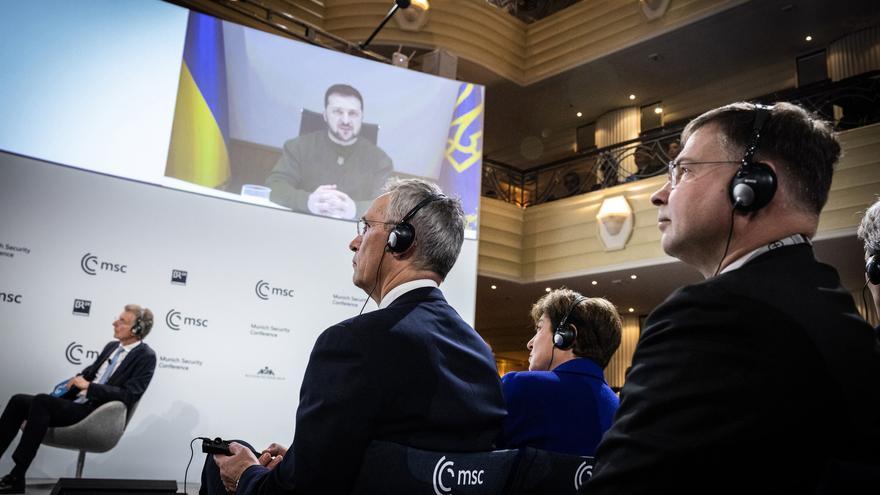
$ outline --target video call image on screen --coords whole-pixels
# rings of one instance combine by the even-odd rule
[[[361,216],[389,177],[422,177],[436,182],[448,194],[461,197],[468,220],[468,238],[476,237],[482,159],[483,87],[441,78],[345,55],[158,2],[132,6],[108,1],[76,8],[62,5],[25,5],[19,15],[0,23],[12,35],[0,54],[11,70],[0,77],[1,101],[20,114],[35,116],[21,129],[21,115],[0,117],[0,130],[11,132],[0,138],[0,149],[179,189],[322,216],[353,220]],[[46,86],[45,101],[36,106],[10,96],[32,91],[34,83]],[[33,36],[34,22],[21,19],[48,19],[38,39]],[[127,26],[113,27],[120,15],[135,20]],[[45,15],[49,9],[70,11],[69,16]],[[117,41],[103,43],[96,30]]]

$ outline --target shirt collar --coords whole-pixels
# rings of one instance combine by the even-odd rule
[[[126,345],[121,345],[120,348],[121,346],[126,354],[136,347],[141,344],[142,340],[138,340],[133,343]]]
[[[725,267],[720,273],[723,274],[740,268],[748,262],[766,252],[785,246],[791,246],[805,243],[812,246],[810,239],[806,236],[802,234],[795,234],[759,247],[747,253]]]
[[[378,308],[382,309],[386,308],[394,302],[399,297],[406,293],[419,288],[429,287],[438,288],[439,286],[434,280],[426,279],[417,279],[399,285],[390,290],[380,302]]]

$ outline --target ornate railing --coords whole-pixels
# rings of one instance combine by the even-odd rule
[[[608,147],[589,150],[523,171],[484,156],[482,190],[484,196],[503,200],[524,207],[551,201],[665,173],[666,165],[678,152],[678,138],[689,118],[677,124],[643,133],[642,137]],[[787,89],[755,99],[759,104],[786,101],[796,103],[834,123],[837,129],[844,130],[880,122],[880,71],[875,71],[836,82],[827,81],[803,88]]]

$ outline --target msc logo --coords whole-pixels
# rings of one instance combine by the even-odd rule
[[[183,270],[178,270],[174,269],[176,270],[172,270],[171,279],[172,284],[182,285],[186,286],[187,280],[188,272]]]
[[[85,300],[75,299],[73,307],[73,314],[81,316],[89,316],[92,303],[91,301]]]
[[[275,376],[275,374],[273,370],[267,366],[258,371],[256,375],[262,375]]]
[[[432,478],[432,482],[435,495],[452,495],[452,485],[458,486],[479,485],[483,485],[483,477],[486,470],[478,469],[470,470],[466,469],[460,470],[455,470],[453,461],[447,460],[445,456],[440,458],[435,466]]]
[[[281,297],[294,298],[294,290],[285,288],[273,287],[266,281],[261,280],[256,283],[255,292],[258,298],[263,300],[267,300],[271,297]]]
[[[182,315],[179,311],[172,309],[166,314],[165,320],[168,327],[173,330],[179,331],[182,326],[191,326],[204,328],[208,328],[208,320],[205,319]]]
[[[0,292],[0,299],[3,302],[13,303],[17,304],[21,304],[22,298],[23,297],[21,294],[17,294],[5,292]]]
[[[574,481],[574,487],[577,492],[591,477],[593,466],[591,463],[591,460],[584,460],[578,467],[575,472]]]
[[[127,273],[127,265],[106,261],[99,260],[98,257],[90,253],[86,253],[81,259],[81,269],[87,274],[92,276],[96,275],[98,270],[112,272]]]
[[[65,356],[68,362],[75,365],[80,365],[83,361],[83,356],[90,361],[98,357],[98,351],[92,350],[84,350],[81,344],[74,341],[67,346],[65,352]]]

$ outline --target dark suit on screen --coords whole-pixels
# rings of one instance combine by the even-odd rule
[[[371,440],[384,440],[428,450],[475,451],[490,450],[499,433],[505,412],[493,356],[482,338],[447,304],[439,288],[417,288],[402,295],[386,308],[349,319],[325,330],[316,342],[302,383],[293,444],[281,464],[271,471],[259,466],[251,466],[241,476],[237,494],[295,493],[300,494],[345,494],[350,492],[363,460],[364,453]]]
[[[575,455],[592,456],[603,434],[610,426],[619,402],[617,397],[605,381],[602,368],[592,360],[585,358],[577,358],[566,362],[550,371],[511,372],[502,377],[502,389],[508,413],[504,421],[503,447],[515,448],[527,446]]]
[[[850,294],[841,288],[836,270],[815,260],[809,244],[774,249],[749,261],[741,268],[676,291],[650,315],[637,347],[614,423],[598,448],[596,469],[584,492],[595,495],[627,493],[815,493],[838,463],[876,463],[880,436],[880,355],[870,327],[859,317]]]
[[[27,420],[21,439],[12,457],[16,464],[12,473],[22,478],[33,459],[46,432],[49,427],[66,426],[77,423],[103,403],[115,400],[121,401],[129,408],[141,398],[152,378],[156,365],[156,354],[144,341],[131,349],[126,357],[112,373],[105,384],[94,383],[98,371],[103,363],[112,356],[119,346],[119,341],[113,340],[107,344],[94,362],[82,371],[83,378],[91,382],[86,392],[87,401],[83,403],[74,402],[80,389],[73,387],[60,398],[45,394],[36,395],[18,394],[11,398],[0,418],[0,456],[5,451],[15,437],[23,421]]]

